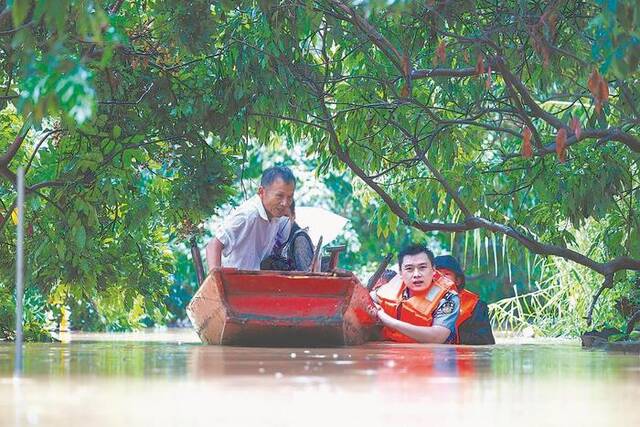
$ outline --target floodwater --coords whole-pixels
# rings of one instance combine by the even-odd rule
[[[200,345],[192,330],[179,330],[132,334],[80,334],[71,336],[71,343],[25,344],[25,372],[23,378],[13,379],[13,344],[0,342],[0,426],[210,426],[342,426],[350,424],[361,426],[476,425],[505,426],[640,426],[640,355],[582,350],[577,342],[502,339],[492,347],[475,347],[432,345],[405,345],[378,343],[346,348],[245,348]]]

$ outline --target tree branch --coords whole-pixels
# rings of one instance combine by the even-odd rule
[[[0,157],[0,166],[8,166],[11,161],[15,156],[17,152],[21,146],[26,136],[27,131],[22,134],[16,136],[13,143],[9,146],[7,151],[4,155]]]
[[[25,168],[25,176],[26,176],[38,151],[41,146],[48,138],[54,134],[62,131],[62,129],[52,129],[54,130],[47,131],[35,147]]]
[[[596,138],[602,141],[617,141],[622,143],[635,152],[640,152],[640,141],[627,133],[615,128],[608,129],[589,129],[583,130],[579,140],[573,135],[567,138],[565,146],[569,147],[583,141]],[[541,147],[541,149],[534,151],[534,156],[543,157],[549,154],[555,154],[556,147],[556,143],[554,142]],[[512,153],[503,157],[505,160],[522,157],[521,153]]]
[[[640,260],[627,257],[619,257],[607,262],[598,262],[567,247],[540,242],[526,232],[520,231],[511,226],[472,215],[461,200],[454,200],[466,217],[463,222],[451,223],[423,222],[412,217],[374,178],[379,175],[371,176],[351,158],[348,147],[340,141],[334,120],[339,113],[332,114],[327,105],[327,97],[333,99],[322,84],[323,80],[313,76],[314,70],[304,65],[285,62],[291,73],[311,89],[312,95],[318,101],[323,124],[328,135],[330,151],[383,200],[390,210],[407,225],[422,231],[460,232],[483,229],[512,238],[535,254],[557,256],[584,266],[604,276],[604,288],[613,286],[613,274],[621,269],[640,270]],[[640,149],[640,141],[620,128],[610,129],[585,129],[579,141],[567,125],[553,114],[544,110],[534,99],[525,84],[510,71],[503,58],[498,55],[487,60],[505,80],[509,97],[516,105],[515,111],[496,111],[520,118],[535,132],[531,118],[538,118],[557,129],[565,129],[572,135],[567,142],[567,146],[586,139],[615,140],[623,143],[634,151]],[[404,76],[401,54],[380,33],[341,1],[332,0],[329,2],[348,16],[347,20],[368,37]],[[459,113],[463,116],[460,120],[447,120],[446,124],[428,106],[421,106],[441,128],[454,125],[478,125],[477,119],[469,120],[469,111]],[[425,156],[425,165],[441,184],[449,196],[454,197],[457,193]],[[502,127],[503,119],[501,115],[496,125],[480,123],[479,125],[489,130],[519,136],[517,131]],[[441,71],[443,77],[463,77],[475,74],[475,70],[463,70],[459,73],[454,70]],[[545,155],[555,151],[555,143],[543,147],[537,138],[538,155]],[[437,70],[421,70],[410,73],[419,78],[435,77]],[[488,44],[499,52],[499,48],[485,39],[475,39],[471,42]],[[411,141],[415,141],[414,134],[403,128],[403,134]],[[421,104],[410,97],[405,97],[398,102]],[[601,289],[594,298],[589,317],[600,294]],[[425,152],[413,144],[419,154]],[[500,104],[501,99],[492,99]]]
[[[412,80],[416,80],[421,79],[435,77],[448,77],[457,78],[472,77],[477,75],[475,68],[448,69],[442,68],[437,68],[433,69],[412,70],[411,75]]]
[[[528,90],[521,80],[511,73],[507,66],[501,57],[495,56],[491,61],[494,66],[495,70],[501,74],[505,80],[509,82],[521,96],[522,102],[530,108],[533,115],[545,121],[557,129],[564,128],[568,128],[568,126],[551,114],[542,109],[531,96]]]
[[[381,51],[394,65],[403,74],[402,57],[399,51],[381,34],[365,19],[359,16],[356,11],[339,0],[330,0],[331,5],[332,4],[338,9],[350,17],[349,21],[364,33]]]
[[[120,101],[116,100],[98,101],[98,104],[105,105],[137,105],[141,103],[144,98],[150,91],[153,87],[154,86],[154,82],[152,82],[146,89],[143,94],[139,97],[137,101]]]
[[[603,283],[596,293],[595,293],[593,297],[586,316],[585,318],[587,322],[587,326],[591,326],[592,322],[592,317],[593,311],[598,300],[604,290],[608,289],[613,287],[613,274],[605,275],[605,279]]]
[[[409,139],[414,147],[417,156],[443,187],[445,191],[454,201],[460,210],[462,211],[466,218],[472,217],[472,214],[467,207],[456,190],[450,185],[448,181],[433,165],[426,156],[425,151],[420,148],[417,139],[407,130],[396,121],[391,119],[390,122],[405,135],[405,137]]]
[[[422,222],[411,219],[406,211],[358,166],[353,162],[348,153],[342,149],[330,115],[323,100],[321,100],[321,107],[327,123],[331,143],[338,157],[358,176],[383,199],[393,213],[397,215],[406,224],[425,232],[435,231],[454,232],[462,232],[481,228],[511,237],[533,252],[540,255],[552,255],[561,257],[587,267],[607,277],[616,271],[624,269],[640,270],[640,261],[626,257],[617,258],[607,263],[599,263],[582,254],[567,248],[555,245],[543,244],[519,232],[512,227],[490,221],[480,217],[468,217],[463,223],[432,223]]]
[[[17,198],[11,205],[6,212],[6,214],[2,216],[0,216],[0,230],[1,232],[4,228],[16,206],[17,202]]]
[[[377,193],[393,212],[407,225],[425,232],[435,231],[450,232],[461,232],[481,228],[513,238],[534,253],[541,255],[551,255],[561,257],[587,267],[603,275],[609,275],[616,271],[623,269],[635,269],[640,270],[640,260],[636,260],[626,257],[613,260],[607,263],[600,263],[580,253],[565,247],[541,243],[509,226],[491,221],[484,218],[472,216],[468,210],[464,211],[467,217],[463,223],[433,223],[423,222],[410,218],[408,213],[376,182],[361,168],[351,159],[348,149],[343,148],[335,128],[334,119],[326,104],[324,88],[319,88],[314,85],[310,85],[313,95],[317,97],[322,114],[321,120],[326,124],[326,129],[329,135],[330,146],[338,158],[344,163],[373,190]],[[445,189],[453,197],[456,192],[450,187]],[[413,136],[405,130],[404,134],[412,140]],[[461,200],[457,200],[459,206],[465,206]],[[430,172],[438,171],[431,165]],[[306,81],[309,77],[305,75],[300,77]],[[441,185],[445,179],[441,176]],[[551,116],[554,121],[558,121],[555,117]]]
[[[35,22],[34,21],[30,21],[16,28],[10,30],[4,31],[0,31],[0,37],[10,35],[12,35],[16,33],[22,29],[29,27],[35,24]]]
[[[109,14],[112,15],[118,12],[125,0],[116,0],[116,1],[109,10]]]
[[[639,320],[640,322],[640,310],[638,310],[632,315],[627,324],[625,332],[628,336],[633,330],[635,325]]]

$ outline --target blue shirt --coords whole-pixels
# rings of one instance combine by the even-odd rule
[[[448,292],[442,299],[439,304],[433,315],[433,325],[436,325],[448,328],[450,330],[450,334],[445,343],[449,343],[451,344],[455,343],[456,337],[456,322],[458,318],[460,310],[460,298],[456,293]]]

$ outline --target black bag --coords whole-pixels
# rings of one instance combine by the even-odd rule
[[[290,271],[295,269],[293,267],[293,262],[289,259],[280,255],[275,254],[271,254],[263,259],[260,264],[260,270]]]
[[[295,222],[288,239],[283,245],[274,247],[272,254],[268,256],[261,261],[260,270],[292,271],[308,271],[313,257],[314,247],[311,239],[305,229],[300,228]]]
[[[463,322],[458,329],[460,344],[475,345],[484,345],[495,344],[495,340],[492,332],[487,303],[479,300],[475,306],[470,318]]]
[[[299,271],[309,271],[311,267],[311,263],[313,259],[314,251],[314,246],[306,230],[297,227],[292,233],[285,247],[284,253],[292,264],[292,270]]]

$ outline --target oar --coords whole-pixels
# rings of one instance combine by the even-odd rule
[[[334,271],[337,267],[340,253],[344,251],[346,249],[346,245],[341,245],[339,246],[327,247],[326,249],[328,253],[329,251],[330,256],[328,268],[327,272],[328,271]]]
[[[310,272],[317,272],[321,270],[321,263],[320,256],[323,237],[321,235],[316,246],[314,252],[310,267]]]
[[[382,261],[375,272],[368,281],[367,288],[370,292],[380,278],[386,269],[393,256],[393,253],[388,253]]]
[[[190,240],[192,258],[197,275],[198,285],[202,284],[205,278],[205,274],[201,257],[200,251],[198,247],[196,237],[192,236]]]

